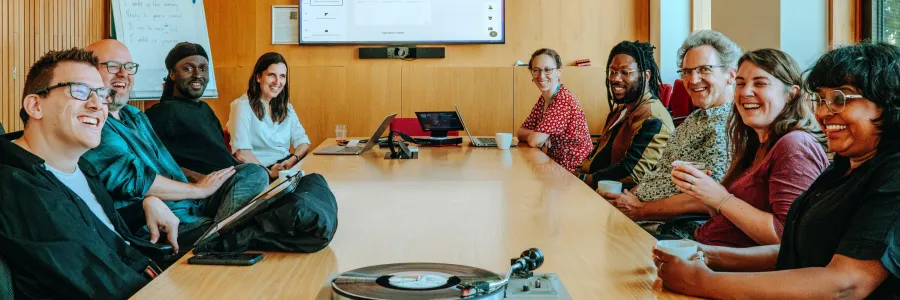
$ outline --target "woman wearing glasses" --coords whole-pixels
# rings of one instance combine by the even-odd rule
[[[827,135],[827,146],[837,154],[832,165],[793,203],[785,221],[784,234],[780,245],[762,246],[744,249],[701,245],[702,255],[693,256],[700,259],[684,260],[657,250],[653,252],[659,276],[666,287],[677,292],[704,297],[725,298],[744,297],[799,299],[850,298],[895,299],[900,293],[900,274],[893,274],[888,270],[898,270],[897,261],[890,256],[900,247],[890,231],[900,218],[900,128],[900,96],[896,92],[900,87],[900,48],[891,45],[866,43],[832,50],[819,59],[809,72],[806,86],[816,93],[816,119]]]
[[[734,95],[734,111],[729,121],[727,131],[730,139],[732,164],[721,183],[691,165],[676,165],[671,174],[675,187],[706,208],[712,218],[687,237],[708,245],[736,247],[747,247],[780,243],[788,210],[795,199],[806,190],[829,163],[823,148],[824,139],[809,104],[810,95],[801,89],[801,71],[798,63],[786,53],[775,49],[761,49],[745,53],[739,60]]]
[[[518,130],[517,135],[520,141],[525,142],[531,147],[542,148],[544,145],[548,147],[547,155],[570,172],[574,171],[588,155],[592,146],[585,115],[574,95],[560,83],[561,69],[562,64],[561,59],[557,52],[551,49],[543,48],[533,53],[529,65],[533,81],[541,93],[540,97],[529,115]]]
[[[247,93],[232,101],[229,119],[227,126],[231,136],[231,148],[236,158],[241,162],[260,164],[268,169],[270,179],[277,179],[279,171],[289,169],[299,162],[308,153],[310,141],[290,102],[286,60],[280,53],[268,52],[259,58],[249,79]],[[294,148],[293,154],[289,151]]]

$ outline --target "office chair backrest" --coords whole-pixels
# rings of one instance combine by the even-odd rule
[[[423,130],[417,118],[394,118],[390,125],[390,130],[395,131],[399,131],[409,136],[430,136],[431,133]],[[448,136],[459,136],[459,131],[448,131]]]
[[[690,96],[681,79],[676,79],[673,85],[673,91],[669,103],[668,108],[674,120],[676,120],[676,124],[678,124],[694,110]]]
[[[668,108],[669,107],[669,103],[673,92],[673,88],[672,84],[667,84],[665,83],[660,85],[660,92],[659,99],[663,106]]]

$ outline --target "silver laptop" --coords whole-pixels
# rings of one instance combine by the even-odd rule
[[[468,129],[468,127],[465,123],[461,112],[456,104],[454,104],[458,115],[462,124],[470,139],[473,146],[480,147],[497,147],[496,139],[492,137],[473,137]],[[511,147],[515,146],[515,142],[511,142]]]
[[[363,147],[357,146],[350,147],[346,146],[332,146],[324,148],[314,152],[314,154],[321,155],[359,155],[369,150],[375,146],[383,133],[388,127],[396,116],[396,113],[385,117],[381,124],[375,131]]]

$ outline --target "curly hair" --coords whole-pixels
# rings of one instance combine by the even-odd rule
[[[836,88],[846,85],[854,86],[863,97],[876,104],[882,111],[881,115],[873,120],[879,132],[880,141],[877,148],[893,147],[900,146],[900,139],[894,138],[900,134],[900,96],[897,92],[900,88],[900,48],[886,43],[863,42],[855,45],[841,47],[828,52],[818,59],[808,72],[806,87],[809,91],[816,91],[820,88]]]
[[[736,62],[742,55],[742,50],[736,43],[732,41],[723,34],[717,31],[711,30],[701,30],[693,32],[686,38],[681,47],[677,52],[677,65],[680,70],[683,66],[683,61],[688,51],[694,48],[706,45],[712,46],[716,50],[719,59],[719,63],[733,68],[737,67]]]

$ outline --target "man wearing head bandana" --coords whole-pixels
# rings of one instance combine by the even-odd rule
[[[149,108],[146,113],[155,131],[186,175],[192,182],[212,172],[239,164],[228,149],[225,142],[221,124],[209,105],[200,99],[204,92],[209,80],[209,65],[208,54],[201,45],[185,42],[178,44],[170,51],[165,60],[165,65],[169,72],[165,79],[163,92],[160,103]]]
[[[595,188],[598,181],[603,180],[623,181],[625,183],[639,183],[642,176],[655,167],[674,129],[674,125],[671,116],[658,99],[660,78],[658,68],[654,60],[653,46],[648,43],[623,41],[614,47],[609,55],[606,82],[611,110],[598,145],[583,163],[576,174],[585,182]]]

